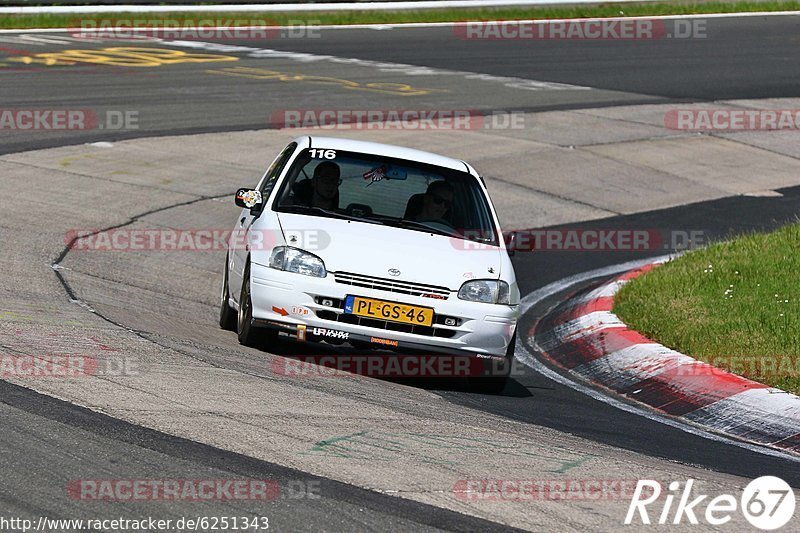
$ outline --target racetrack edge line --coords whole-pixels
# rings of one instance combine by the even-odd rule
[[[610,395],[589,382],[579,382],[557,371],[539,359],[531,350],[542,351],[533,338],[526,338],[524,342],[518,344],[515,355],[522,363],[546,377],[592,398],[622,410],[706,439],[735,446],[764,455],[800,462],[800,456],[711,432],[700,426],[648,409],[641,404]],[[671,256],[634,260],[577,274],[549,284],[526,295],[521,302],[521,315],[525,315],[537,305],[548,298],[561,293],[578,284],[621,273]],[[546,314],[551,312],[561,301],[550,307]]]

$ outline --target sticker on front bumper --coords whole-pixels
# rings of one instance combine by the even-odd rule
[[[392,346],[394,347],[398,347],[399,343],[397,340],[386,339],[382,338],[374,337],[370,337],[370,342],[377,344]]]
[[[291,314],[293,315],[300,316],[307,316],[310,314],[310,310],[307,308],[300,306],[292,306],[291,310]]]
[[[349,333],[347,332],[325,328],[315,327],[311,329],[311,334],[317,336],[328,338],[342,339],[345,340],[349,339]]]

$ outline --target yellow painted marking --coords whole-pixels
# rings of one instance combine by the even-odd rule
[[[95,155],[91,154],[79,154],[81,155],[69,156],[64,158],[59,161],[59,166],[63,168],[68,167],[74,161],[87,158],[92,159],[96,157]]]
[[[47,54],[38,54],[35,56],[24,56],[8,58],[9,61],[17,62],[25,64],[41,64],[45,66],[68,65],[73,65],[76,63],[72,61],[60,61],[54,58],[48,57],[43,57]]]
[[[274,80],[286,82],[304,82],[327,85],[336,85],[344,89],[357,90],[404,96],[417,96],[424,95],[434,92],[450,92],[446,90],[415,88],[409,85],[400,83],[370,83],[364,84],[349,80],[331,77],[288,73],[258,68],[246,67],[230,67],[217,70],[207,70],[208,73],[264,80]]]
[[[26,64],[39,63],[47,66],[60,65],[73,65],[77,63],[84,63],[128,67],[154,67],[171,64],[234,61],[239,61],[238,57],[213,54],[197,54],[168,49],[129,47],[115,47],[111,48],[82,50],[66,50],[58,52],[43,53],[16,58],[8,59]]]
[[[428,94],[432,92],[450,92],[449,90],[441,89],[418,89],[406,84],[396,83],[382,82],[380,83],[370,83],[366,84],[366,88],[373,91],[405,96],[415,96]]]

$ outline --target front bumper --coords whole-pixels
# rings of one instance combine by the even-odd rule
[[[454,292],[445,300],[415,296],[388,291],[354,286],[336,282],[333,272],[323,279],[278,270],[253,263],[251,267],[251,296],[253,308],[253,325],[260,327],[272,327],[306,341],[324,340],[336,344],[346,341],[367,344],[377,349],[406,350],[421,350],[436,353],[494,358],[505,358],[507,347],[514,333],[519,312],[519,306],[495,305],[460,300]],[[347,295],[357,296],[433,308],[435,324],[421,333],[388,329],[402,326],[389,322],[382,327],[373,320],[367,321],[369,325],[341,321],[356,318],[352,315],[344,316],[343,303]],[[455,318],[455,325],[444,325],[442,317]]]

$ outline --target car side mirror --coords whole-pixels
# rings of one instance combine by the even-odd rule
[[[237,190],[235,197],[235,202],[237,206],[251,209],[255,208],[261,204],[263,200],[260,191],[246,188],[241,188]]]
[[[237,206],[250,209],[250,214],[255,217],[258,217],[261,213],[264,207],[262,195],[260,191],[246,188],[241,188],[237,190],[235,197],[235,202]]]

